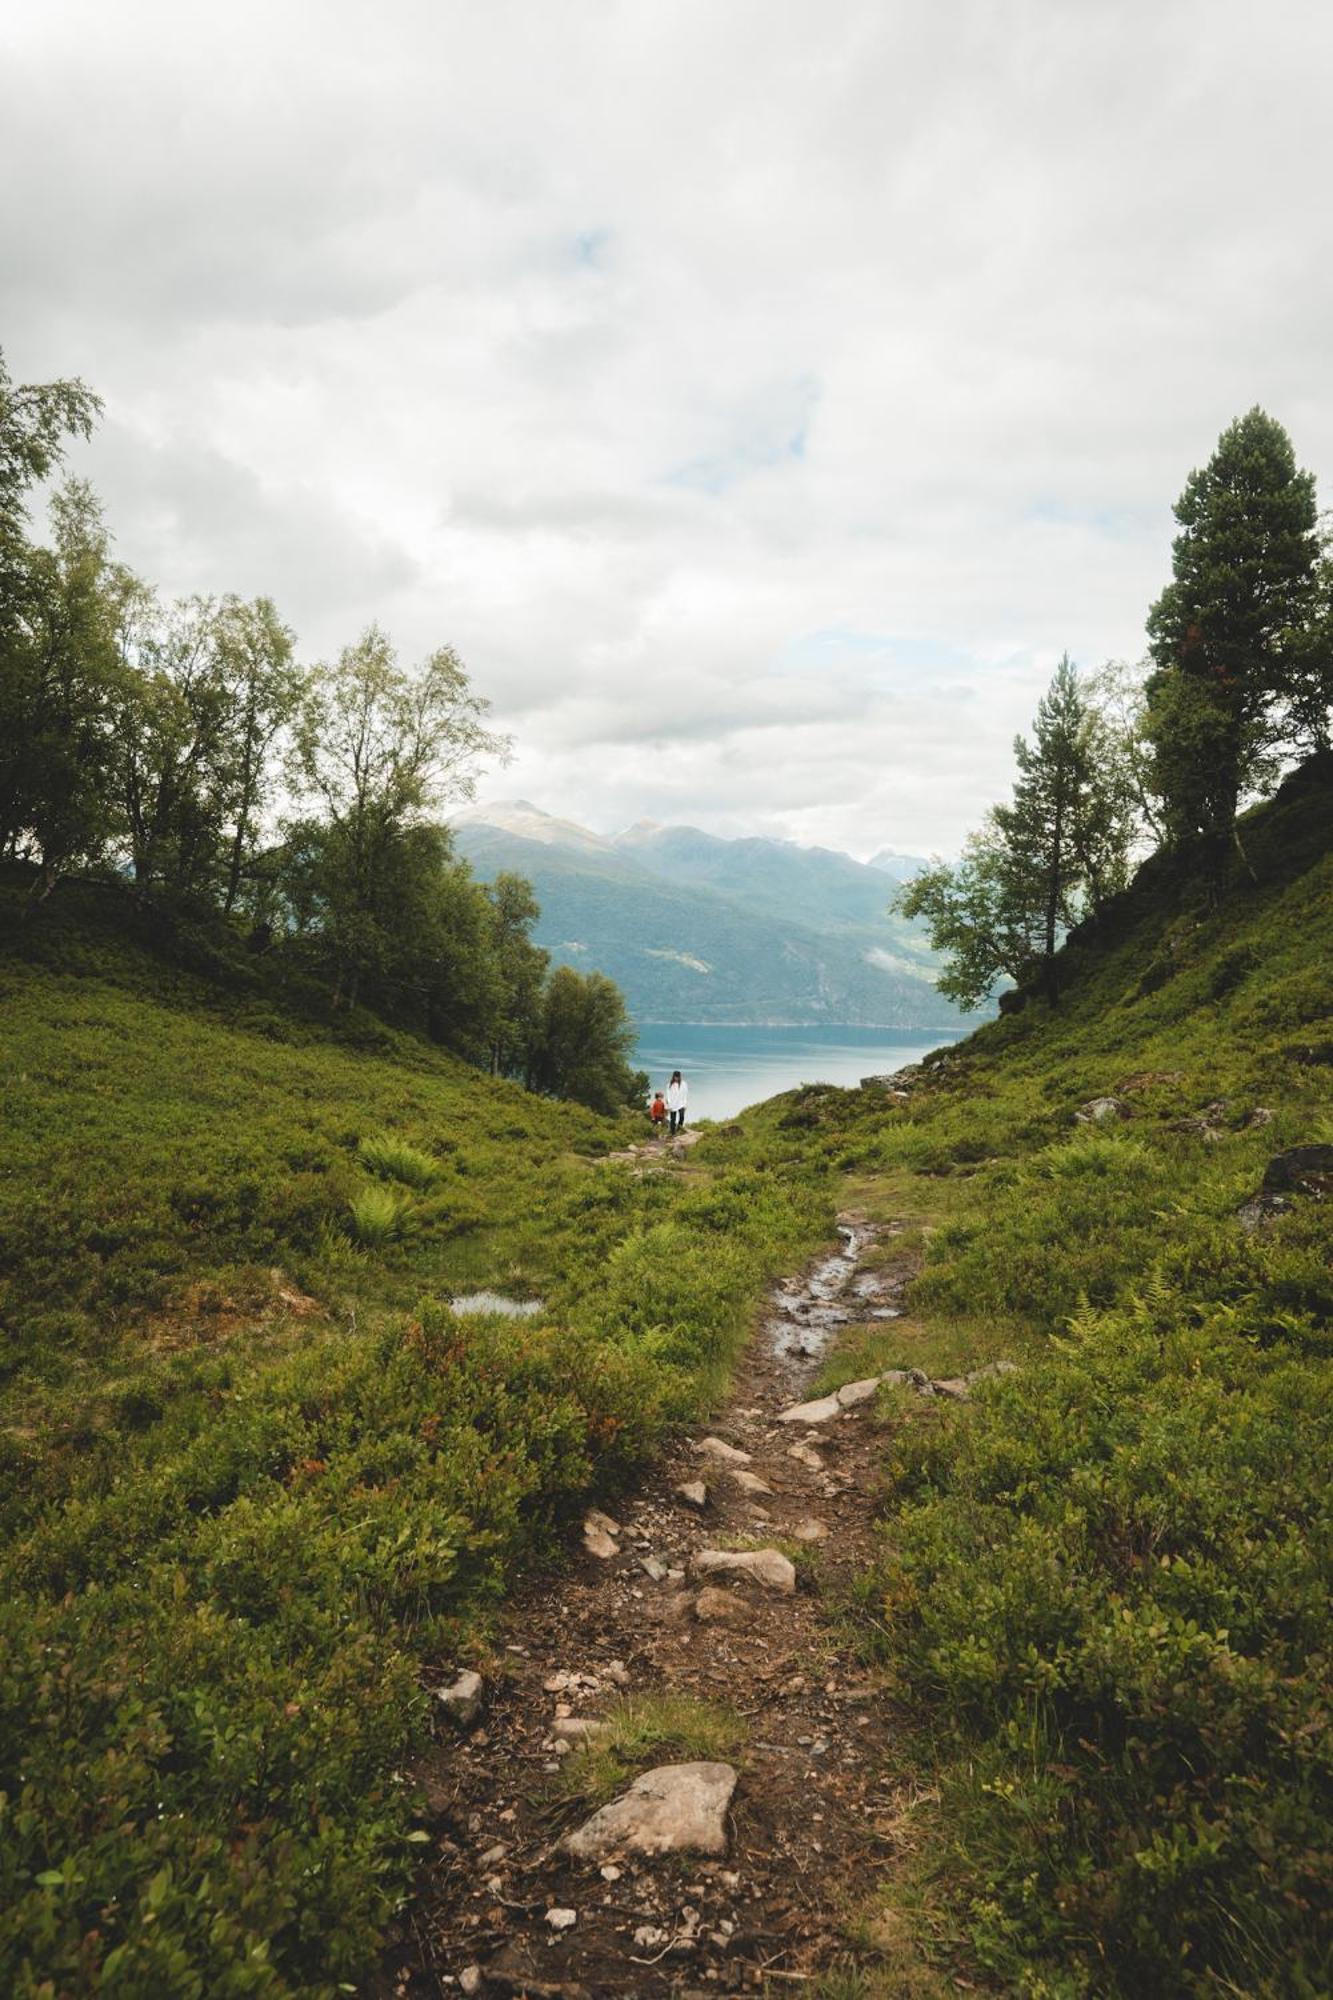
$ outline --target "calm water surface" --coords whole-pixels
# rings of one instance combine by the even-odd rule
[[[920,1033],[851,1027],[754,1028],[756,1027],[650,1026],[642,1029],[633,1062],[649,1073],[650,1088],[664,1087],[673,1069],[680,1068],[689,1086],[689,1111],[692,1118],[727,1118],[754,1103],[806,1083],[857,1084],[864,1075],[890,1072],[920,1059],[926,1051],[959,1037],[943,1032]]]

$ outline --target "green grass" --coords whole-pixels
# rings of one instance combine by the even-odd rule
[[[390,1133],[363,1136],[358,1149],[360,1160],[369,1172],[416,1190],[426,1190],[440,1178],[441,1167],[439,1162],[421,1149]]]
[[[549,1558],[590,1497],[612,1497],[667,1433],[723,1383],[766,1275],[804,1257],[833,1225],[819,1181],[794,1162],[753,1192],[725,1165],[637,1181],[602,1157],[624,1137],[616,1122],[529,1096],[364,1018],[327,1020],[229,958],[225,939],[152,950],[118,935],[76,899],[0,961],[7,1144],[0,1190],[3,1338],[0,1419],[0,1989],[19,1995],[321,1995],[362,1982],[420,1851],[403,1770],[428,1719],[420,1687],[475,1654],[520,1565]],[[534,1320],[456,1319],[443,1300],[478,1285],[547,1301]]]
[[[707,1761],[735,1762],[748,1734],[743,1720],[729,1707],[668,1693],[629,1696],[613,1706],[604,1718],[607,1732],[580,1744],[565,1761],[560,1776],[561,1791],[588,1806],[600,1805],[616,1795],[638,1773],[662,1762]]]
[[[767,1275],[799,1265],[847,1204],[914,1224],[886,1253],[920,1257],[905,1320],[859,1333],[831,1369],[909,1363],[941,1373],[1007,1352],[1022,1368],[960,1407],[905,1399],[890,1434],[881,1556],[855,1595],[896,1697],[895,1758],[942,1802],[887,1891],[893,1991],[928,1990],[937,1970],[1039,2000],[1081,1995],[1319,1995],[1333,1983],[1317,1896],[1329,1873],[1327,1718],[1331,1209],[1309,1198],[1251,1235],[1235,1218],[1274,1151],[1328,1134],[1333,1066],[1309,1056],[1332,1042],[1333,810],[1326,774],[1306,771],[1245,828],[1249,858],[1213,911],[1181,858],[1153,862],[1097,931],[1070,944],[1065,1001],[1006,1016],[952,1052],[904,1106],[876,1092],[797,1092],[704,1139],[681,1169],[637,1181],[603,1157],[624,1135],[612,1121],[526,1097],[362,1016],[327,1018],[212,933],[130,938],[89,898],[52,903],[0,961],[7,1147],[0,1177],[0,1983],[18,1995],[323,1995],[363,1979],[418,1851],[401,1771],[423,1722],[420,1683],[468,1659],[520,1565],[548,1556],[589,1496],[612,1497],[673,1427],[719,1394]],[[545,1299],[544,1313],[522,1323],[456,1319],[442,1301],[477,1284]],[[351,1240],[349,1205],[369,1192],[412,1202],[410,1230],[372,1245]],[[367,1174],[363,1142],[389,1139],[439,1166],[426,1186]],[[641,1724],[621,1735],[620,1769],[700,1743]],[[1116,1127],[1080,1127],[1078,1106],[1112,1091],[1133,1113]],[[1215,1144],[1180,1126],[1223,1098]]]
[[[949,1972],[1036,2000],[1112,1995],[1317,1995],[1333,1986],[1324,1894],[1333,1863],[1328,1687],[1333,1415],[1333,1209],[1310,1197],[1248,1234],[1235,1214],[1283,1147],[1327,1140],[1333,1067],[1308,1055],[1333,1044],[1333,798],[1327,769],[1310,766],[1245,827],[1255,880],[1238,864],[1220,907],[1211,908],[1182,857],[1154,861],[1094,934],[1071,941],[1063,1003],[1003,1017],[929,1069],[931,1082],[899,1107],[875,1093],[809,1093],[751,1114],[737,1148],[776,1164],[798,1156],[844,1179],[844,1203],[917,1219],[922,1262],[903,1321],[856,1332],[825,1370],[826,1385],[927,1353],[960,1367],[1007,1352],[1021,1367],[962,1406],[906,1400],[891,1433],[881,1556],[854,1593],[908,1729],[897,1745],[940,1801],[922,1819],[930,1830],[883,1890],[896,1949],[876,1991],[912,1990],[903,1939],[913,1938],[922,1982]],[[1131,1115],[1110,1125],[1078,1125],[1079,1106],[1105,1093],[1121,1096]],[[1189,1124],[1220,1099],[1212,1141]]]
[[[365,1188],[353,1196],[348,1204],[351,1232],[356,1242],[366,1248],[380,1248],[403,1234],[412,1212],[412,1201],[394,1189],[376,1185]]]

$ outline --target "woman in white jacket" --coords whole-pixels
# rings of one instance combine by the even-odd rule
[[[666,1098],[670,1121],[670,1133],[673,1137],[677,1132],[684,1130],[688,1097],[688,1088],[683,1079],[680,1071],[676,1070],[672,1074],[667,1091]]]

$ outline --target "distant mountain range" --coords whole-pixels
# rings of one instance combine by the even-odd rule
[[[944,1031],[957,1028],[964,1017],[934,989],[932,954],[919,928],[887,913],[894,880],[909,879],[922,860],[887,850],[865,865],[840,852],[763,838],[723,839],[690,827],[641,823],[610,839],[520,800],[467,808],[451,822],[458,851],[484,881],[507,869],[531,880],[542,909],[535,936],[556,963],[603,971],[621,986],[634,1019],[642,1023],[781,1025],[833,1024]]]

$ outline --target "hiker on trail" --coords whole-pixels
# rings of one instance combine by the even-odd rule
[[[672,1074],[667,1090],[666,1101],[670,1118],[670,1132],[672,1136],[684,1130],[688,1097],[688,1088],[683,1079],[680,1071],[676,1070]]]
[[[661,1127],[667,1120],[667,1106],[660,1088],[654,1095],[649,1112],[651,1122],[655,1130]]]

